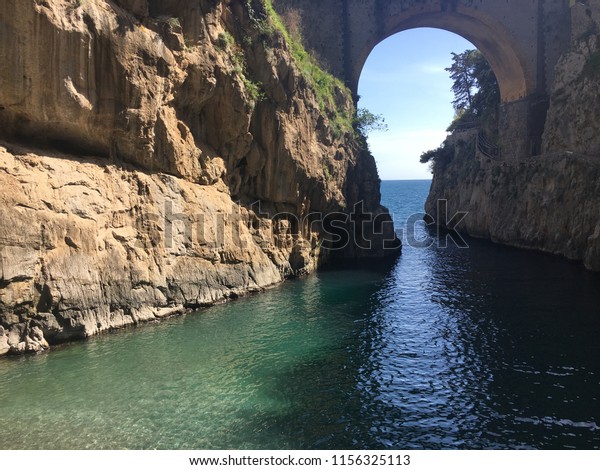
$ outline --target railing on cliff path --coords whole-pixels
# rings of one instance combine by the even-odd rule
[[[477,135],[477,148],[480,153],[486,157],[495,160],[500,160],[500,148],[490,143],[483,131],[479,131]]]

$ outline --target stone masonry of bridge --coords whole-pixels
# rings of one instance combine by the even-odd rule
[[[541,142],[548,105],[548,93],[554,80],[554,68],[560,56],[569,45],[571,27],[570,8],[574,2],[566,0],[286,0],[274,0],[274,6],[284,16],[288,10],[296,10],[302,20],[302,32],[305,43],[332,73],[344,80],[356,95],[361,71],[368,56],[375,46],[392,35],[412,28],[425,27],[439,28],[458,34],[473,43],[489,61],[498,79],[502,101],[500,128],[503,159],[516,159],[538,154],[541,149]],[[402,60],[402,57],[390,57],[390,60]]]

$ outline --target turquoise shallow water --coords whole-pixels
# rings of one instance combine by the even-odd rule
[[[0,448],[179,449],[388,448],[600,448],[600,277],[562,259],[469,240],[470,249],[405,247],[403,255],[392,266],[324,271],[303,281],[290,282],[265,293],[189,315],[61,347],[49,353],[0,361]],[[384,203],[394,211],[398,229],[424,205],[428,182],[383,182]],[[417,223],[417,239],[428,240],[424,229]]]

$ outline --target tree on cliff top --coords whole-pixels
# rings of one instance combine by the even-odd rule
[[[497,138],[498,112],[500,101],[499,87],[494,73],[490,65],[479,50],[470,49],[458,54],[452,52],[452,65],[444,70],[449,72],[453,82],[452,89],[454,95],[453,106],[455,110],[455,117],[447,131],[452,132],[462,129],[477,127],[485,133],[489,139],[493,141]],[[420,159],[421,163],[430,163],[432,172],[445,166],[454,158],[455,148],[447,139],[440,147],[423,153]]]
[[[491,67],[479,50],[471,49],[459,54],[452,53],[452,65],[444,70],[449,72],[453,83],[452,87],[455,97],[452,103],[456,112],[455,119],[447,131],[452,131],[466,125],[477,125],[488,124],[496,119],[497,109],[500,102],[500,93],[496,77]]]
[[[358,108],[356,117],[354,123],[356,128],[363,136],[367,136],[371,132],[375,131],[388,132],[388,127],[383,116],[374,114],[366,108]]]

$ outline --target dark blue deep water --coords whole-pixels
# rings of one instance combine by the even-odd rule
[[[392,266],[325,271],[302,281],[290,282],[268,292],[192,314],[54,349],[49,354],[0,360],[0,448],[180,449],[389,448],[419,449],[484,448],[598,449],[600,440],[600,277],[560,258],[498,246],[483,241],[469,240],[469,249],[439,248],[436,238],[430,239],[420,223],[415,234],[428,248],[405,246],[403,254]],[[394,212],[398,230],[414,214],[421,212],[429,187],[429,182],[383,182],[384,203]]]

